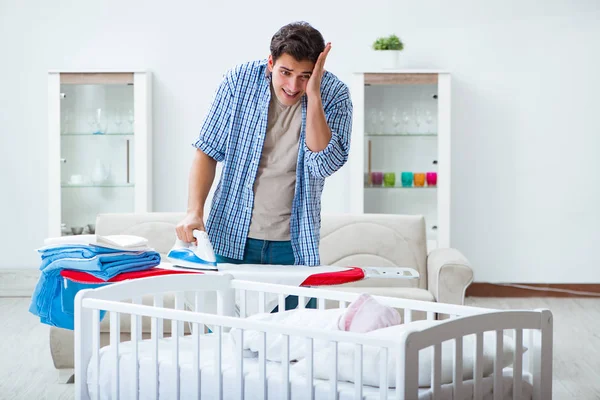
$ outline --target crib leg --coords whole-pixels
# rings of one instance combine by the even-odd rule
[[[74,383],[74,369],[58,369],[58,382],[62,384],[70,384]]]

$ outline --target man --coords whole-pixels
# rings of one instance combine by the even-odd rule
[[[176,228],[178,238],[193,243],[192,229],[204,230],[204,205],[213,181],[217,162],[223,162],[222,176],[215,192],[206,228],[219,262],[252,264],[319,265],[320,214],[321,196],[325,179],[344,165],[348,157],[352,119],[352,104],[347,86],[323,68],[332,44],[326,45],[320,32],[304,21],[283,26],[272,38],[268,60],[248,62],[234,67],[225,74],[195,143],[196,151],[190,174],[187,216]]]

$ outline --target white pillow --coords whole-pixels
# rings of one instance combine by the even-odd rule
[[[363,384],[379,387],[380,383],[380,358],[381,348],[373,346],[363,346]],[[355,344],[340,342],[338,346],[338,381],[354,382],[354,368]],[[364,334],[373,337],[379,337],[389,339],[398,338],[404,331],[422,330],[444,322],[426,320],[413,322],[372,331]],[[314,352],[314,377],[321,379],[330,379],[332,350],[329,346]],[[454,348],[453,339],[442,343],[441,384],[452,383]],[[489,376],[493,371],[493,364],[495,357],[496,332],[484,332],[483,359],[483,376]],[[463,338],[463,380],[468,380],[473,378],[475,335],[468,335]],[[432,346],[421,350],[419,354],[419,387],[431,387]],[[503,369],[512,364],[514,351],[514,340],[510,337],[504,334],[503,345],[503,356],[501,365]],[[396,353],[390,349],[388,353],[388,387],[394,388],[396,384]],[[292,367],[303,376],[307,374],[307,360],[302,360]],[[524,346],[522,351],[528,350]]]
[[[256,314],[246,318],[248,320],[275,323],[287,326],[294,326],[308,328],[339,330],[338,326],[338,322],[345,309],[335,309],[322,310],[314,309],[297,309],[275,313],[266,313]],[[267,333],[266,340],[266,360],[281,362],[284,339],[283,335],[276,333]],[[306,337],[290,336],[289,339],[290,361],[299,360],[305,357],[306,350]],[[243,349],[255,352],[259,352],[262,332],[251,330],[244,330]],[[314,352],[321,348],[325,348],[330,341],[316,340],[313,343]],[[230,333],[234,343],[237,343],[239,329],[233,328]]]

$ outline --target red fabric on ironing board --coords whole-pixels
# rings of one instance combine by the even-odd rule
[[[365,278],[364,271],[360,268],[354,267],[350,267],[350,269],[343,271],[314,274],[308,277],[300,286],[316,286],[335,285],[347,283],[361,280]]]
[[[352,267],[347,270],[336,272],[329,272],[313,274],[303,281],[300,286],[321,286],[342,284],[356,281],[364,279],[364,271],[360,268]],[[180,271],[163,269],[159,267],[155,267],[147,270],[124,273],[115,276],[106,282],[117,282],[132,279],[136,279],[155,276],[186,273],[203,273],[200,271]],[[103,283],[104,281],[88,273],[74,270],[61,270],[61,276],[74,281],[85,283]]]
[[[93,283],[116,282],[132,279],[136,279],[163,275],[176,274],[203,273],[198,271],[180,271],[163,269],[158,267],[155,267],[147,270],[122,273],[115,276],[107,281],[104,281],[88,273],[74,270],[61,270],[60,274],[63,277],[77,282],[86,283]]]

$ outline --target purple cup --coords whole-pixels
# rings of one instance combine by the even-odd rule
[[[372,172],[372,185],[377,186],[381,186],[383,182],[383,173],[381,172]]]

